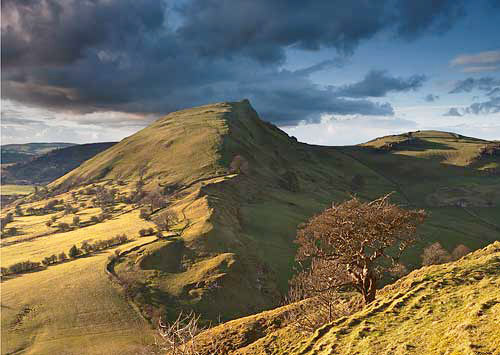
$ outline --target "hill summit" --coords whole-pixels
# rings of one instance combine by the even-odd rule
[[[172,113],[158,120],[87,162],[52,184],[55,187],[66,187],[84,184],[95,181],[111,179],[128,181],[141,179],[152,188],[155,184],[180,186],[187,185],[198,180],[226,174],[238,166],[259,163],[256,154],[259,150],[265,152],[271,137],[293,142],[288,136],[270,124],[261,121],[247,99],[239,102],[218,103],[184,110]],[[245,161],[254,158],[252,162]]]

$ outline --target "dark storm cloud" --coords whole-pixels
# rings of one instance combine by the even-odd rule
[[[335,59],[293,72],[280,69],[286,57],[286,48],[314,51],[323,48],[337,48],[340,58],[351,53],[359,43],[383,31],[390,31],[409,40],[426,32],[444,31],[461,15],[461,1],[421,1],[402,0],[390,1],[347,0],[306,2],[300,1],[242,1],[188,0],[168,3],[160,0],[3,0],[2,7],[2,96],[29,105],[81,112],[116,111],[159,114],[185,107],[217,101],[234,100],[249,97],[257,109],[279,124],[293,124],[303,120],[316,120],[318,113],[326,112],[338,114],[393,115],[391,104],[368,101],[364,97],[383,97],[387,92],[412,90],[420,86],[424,77],[394,78],[385,73],[378,76],[385,81],[381,84],[365,81],[344,88],[343,98],[335,89],[315,86],[308,77],[311,73],[338,67],[343,60]]]
[[[339,96],[355,98],[370,97],[381,97],[385,96],[390,92],[403,92],[417,89],[421,87],[426,78],[424,75],[415,75],[408,78],[394,77],[389,75],[386,71],[372,70],[365,77],[362,81],[340,88],[337,92]]]
[[[413,39],[430,29],[435,32],[444,32],[451,28],[456,21],[465,15],[464,2],[459,0],[454,1],[442,0],[420,0],[416,1],[399,1],[397,6],[398,14],[402,19],[397,25],[397,30],[399,35],[409,39]]]

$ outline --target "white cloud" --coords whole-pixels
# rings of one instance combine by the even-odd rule
[[[54,112],[47,109],[27,106],[8,100],[2,100],[1,117],[1,144],[18,143],[63,141],[77,143],[87,143],[107,141],[117,141],[135,132],[150,123],[151,117],[142,115],[110,111],[98,113],[76,114],[69,112]]]
[[[295,127],[289,127],[283,128],[288,134],[296,137],[299,141],[314,144],[334,146],[339,145],[349,145],[362,143],[377,137],[408,132],[418,130],[437,130],[457,133],[468,136],[492,140],[500,140],[500,113],[494,113],[486,115],[476,115],[465,112],[462,116],[443,116],[443,112],[450,109],[453,105],[424,105],[420,106],[395,107],[395,117],[373,117],[352,115],[348,116],[339,116],[323,115],[321,121],[316,124],[303,123]]]
[[[456,57],[449,64],[454,67],[461,67],[462,72],[476,72],[495,71],[500,70],[500,50],[496,50],[492,51],[486,51],[474,54],[463,54]]]

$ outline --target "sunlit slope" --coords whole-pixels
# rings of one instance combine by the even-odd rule
[[[51,186],[65,188],[76,185],[84,185],[94,181],[110,179],[129,181],[142,178],[152,185],[160,183],[165,184],[187,184],[199,178],[208,177],[218,173],[221,141],[228,129],[225,117],[230,109],[229,105],[220,104],[191,109],[170,114],[156,121],[150,125],[86,162],[76,169],[52,183]]]
[[[213,340],[222,345],[225,355],[252,355],[256,354],[277,355],[321,355],[325,354],[352,355],[392,354],[396,355],[419,354],[431,355],[440,354],[498,354],[500,343],[498,325],[500,321],[500,242],[495,242],[488,246],[452,263],[421,268],[379,291],[373,304],[358,312],[325,325],[313,334],[298,331],[286,314],[295,304],[233,320],[213,328],[199,335],[196,340],[202,347],[202,355],[213,354]]]
[[[468,137],[453,133],[438,131],[430,131],[422,130],[398,135],[388,136],[377,138],[361,145],[361,146],[383,150],[405,156],[422,158],[427,159],[434,159],[447,164],[459,166],[468,166],[473,165],[476,161],[481,159],[481,149],[493,142],[475,138]],[[480,168],[484,166],[474,166]]]
[[[33,355],[68,354],[136,354],[153,341],[152,330],[139,316],[125,299],[121,288],[114,285],[104,271],[108,256],[113,253],[112,249],[99,254],[52,266],[42,271],[22,275],[10,280],[2,282],[2,317],[1,321],[2,337],[2,354],[28,354]],[[123,250],[147,242],[146,238],[119,247]]]
[[[296,354],[307,355],[338,354],[420,354],[424,355],[445,354],[498,354],[500,347],[500,251],[500,243],[496,242],[481,250],[469,255],[454,263],[423,268],[412,273],[392,285],[385,288],[377,300],[366,309],[347,318],[342,318],[320,329],[310,338],[279,350],[259,353],[274,354]]]

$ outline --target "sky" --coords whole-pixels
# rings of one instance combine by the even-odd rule
[[[332,145],[358,144],[380,136],[424,129],[436,129],[487,139],[500,139],[500,0],[466,0],[319,0],[306,2],[291,0],[2,0],[1,8],[1,143],[62,142],[84,143],[121,140],[171,111],[222,101],[237,101],[248,98],[263,120],[272,122],[301,141],[313,144]]]

